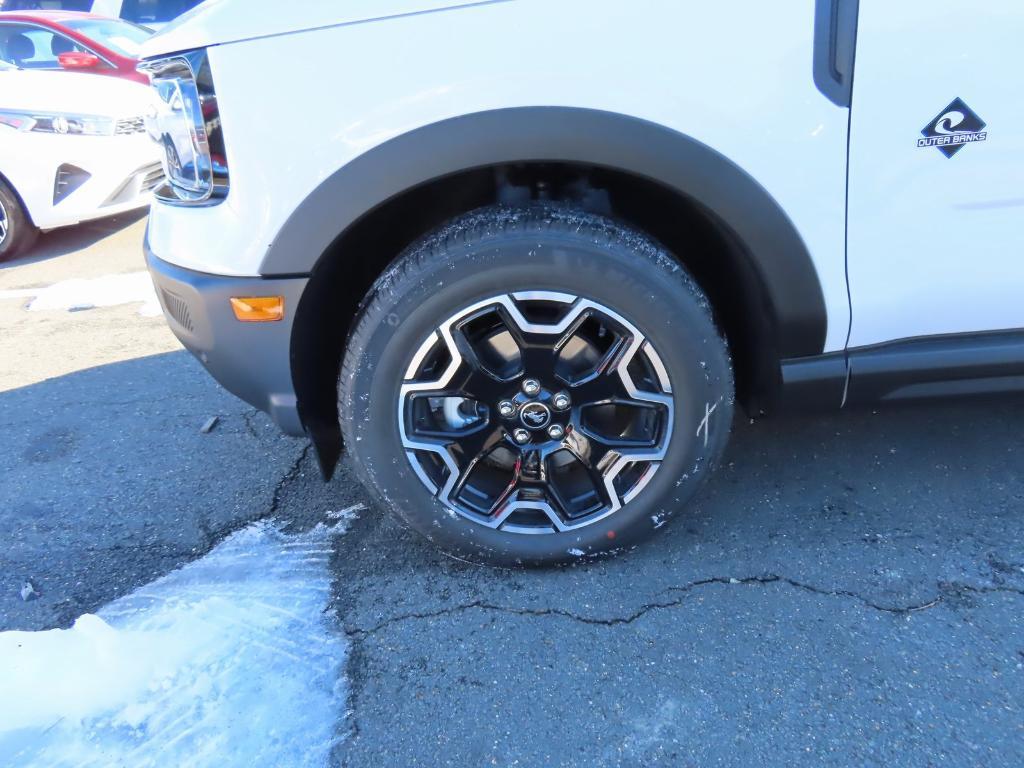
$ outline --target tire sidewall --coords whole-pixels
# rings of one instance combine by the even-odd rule
[[[24,211],[20,200],[10,187],[0,178],[0,201],[6,213],[8,226],[7,235],[0,244],[0,261],[8,260],[19,256],[34,237],[35,230]]]
[[[732,378],[728,356],[701,294],[687,275],[646,240],[595,242],[566,231],[506,232],[472,241],[446,240],[445,257],[424,260],[424,268],[390,275],[377,288],[374,305],[378,312],[363,319],[370,324],[353,353],[357,356],[343,402],[360,468],[388,506],[429,539],[459,556],[496,562],[541,564],[560,561],[572,556],[595,556],[631,547],[667,520],[694,492],[725,445],[732,418]],[[464,307],[495,296],[529,289],[567,292],[596,301],[628,319],[654,345],[668,370],[675,400],[673,434],[666,457],[648,485],[634,499],[612,515],[577,530],[543,535],[524,535],[495,531],[461,517],[431,496],[408,463],[398,430],[399,389],[412,355],[440,324]]]

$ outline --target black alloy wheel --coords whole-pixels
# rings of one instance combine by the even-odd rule
[[[423,344],[410,363],[399,396],[399,427],[408,460],[427,489],[449,508],[473,523],[510,533],[533,534],[572,531],[615,513],[641,490],[655,474],[671,439],[673,404],[667,373],[656,350],[632,324],[610,309],[591,300],[552,291],[532,291],[492,297],[468,306],[444,322]]]

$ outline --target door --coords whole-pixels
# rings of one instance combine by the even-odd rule
[[[939,0],[860,0],[852,100],[849,169],[847,253],[852,312],[850,348],[939,334],[977,333],[1024,328],[1024,51],[1024,4],[1019,0],[992,0],[978,4]]]

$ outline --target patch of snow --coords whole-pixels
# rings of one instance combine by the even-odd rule
[[[149,274],[143,271],[133,273],[109,275],[88,279],[74,279],[63,281],[42,288],[0,291],[0,299],[32,298],[27,307],[28,311],[61,310],[69,311],[136,303],[141,303],[139,314],[149,317],[161,315],[161,309]]]
[[[576,548],[572,548],[568,550],[567,549],[567,553],[573,556],[577,557],[581,557],[585,555],[585,553],[583,550]]]
[[[336,527],[320,526],[305,534],[287,535],[271,524],[256,524],[236,533],[200,559],[103,608],[97,615],[84,615],[68,630],[0,633],[0,755],[4,766],[217,766],[326,766],[345,711],[346,692],[342,672],[348,646],[326,610],[331,586],[327,565],[334,536],[344,532],[355,510],[350,508]]]
[[[362,503],[357,503],[340,510],[328,510],[326,513],[327,518],[336,522],[334,530],[340,533],[348,532],[347,531],[352,522],[358,519],[358,513],[366,509],[366,505]]]

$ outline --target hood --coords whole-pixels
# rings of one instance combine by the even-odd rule
[[[142,46],[141,58],[149,58],[248,39],[266,37],[325,27],[349,24],[435,10],[484,4],[479,0],[307,0],[284,4],[279,0],[207,0],[200,5],[170,23]],[[483,0],[483,2],[505,2],[509,0]]]
[[[124,118],[144,115],[152,101],[151,89],[138,83],[111,77],[81,73],[32,71],[12,69],[0,69],[0,109],[71,113]]]

